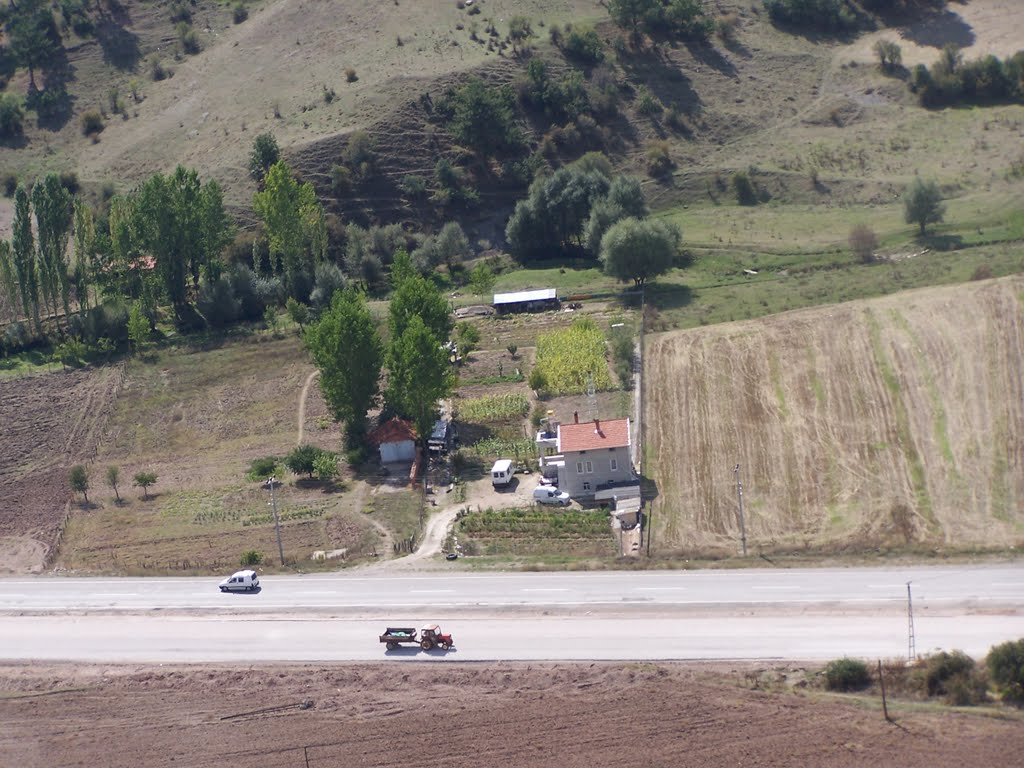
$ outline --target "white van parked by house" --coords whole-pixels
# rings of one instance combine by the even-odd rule
[[[508,486],[512,482],[515,472],[515,466],[513,460],[507,459],[499,459],[493,465],[491,471],[492,484],[495,488]]]
[[[534,489],[533,495],[533,499],[536,503],[564,506],[569,506],[571,502],[569,494],[563,491],[559,491],[557,487],[547,486],[542,485]]]
[[[256,591],[259,587],[259,580],[258,576],[254,570],[248,569],[236,572],[229,577],[220,582],[219,587],[222,592],[237,591]]]

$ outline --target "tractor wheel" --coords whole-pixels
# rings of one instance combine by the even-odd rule
[[[398,643],[393,641],[389,641],[386,643],[386,647],[388,651],[394,650],[398,647]]]
[[[441,643],[441,647],[444,651],[448,651],[451,647],[450,643],[444,642],[446,643]]]
[[[433,648],[433,643],[430,639],[425,639],[421,641],[421,648],[428,651]]]

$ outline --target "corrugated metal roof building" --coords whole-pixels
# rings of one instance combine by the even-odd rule
[[[499,294],[494,294],[493,305],[497,313],[540,311],[559,309],[559,302],[556,295],[556,289],[546,288]]]

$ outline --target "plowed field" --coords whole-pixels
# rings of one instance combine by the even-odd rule
[[[70,498],[67,476],[70,466],[93,458],[123,376],[122,366],[109,366],[101,369],[79,370],[18,379],[0,380],[0,483],[4,488],[4,502],[0,507],[0,573],[40,569],[47,554],[54,544]]]
[[[650,337],[645,358],[647,469],[657,485],[654,541],[674,550],[737,548],[739,531],[734,465],[740,465],[748,541],[761,553],[808,547],[858,550],[890,546],[937,549],[995,549],[1024,544],[1024,278],[1015,278],[903,293],[889,297]]]
[[[40,668],[14,666],[0,669],[0,766],[46,768],[53,766],[275,768],[418,765],[589,768],[604,766],[810,766],[840,768],[878,765],[929,768],[1010,765],[1024,746],[1020,717],[1000,719],[935,708],[909,710],[890,704],[896,723],[887,723],[877,707],[792,689],[769,692],[779,680],[803,678],[794,670],[708,672],[702,668],[667,665],[388,664],[249,668]]]

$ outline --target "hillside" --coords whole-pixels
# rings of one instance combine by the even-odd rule
[[[611,76],[622,96],[621,117],[601,121],[600,145],[621,169],[646,175],[646,152],[655,141],[667,141],[675,168],[669,177],[644,182],[653,207],[710,202],[707,191],[718,174],[752,167],[758,183],[778,201],[847,206],[885,202],[915,171],[936,162],[936,143],[966,141],[978,128],[972,116],[920,110],[902,82],[878,73],[871,45],[880,38],[899,40],[906,65],[933,61],[945,40],[958,41],[967,59],[987,53],[1008,56],[1020,46],[1020,22],[1011,0],[980,0],[847,41],[796,35],[771,26],[759,2],[714,2],[710,11],[738,13],[736,43],[675,44],[615,54],[611,45],[621,34],[598,1],[566,0],[551,3],[486,0],[475,17],[451,4],[272,1],[249,5],[249,20],[233,25],[228,7],[208,0],[195,3],[192,19],[202,50],[192,57],[179,54],[169,4],[129,1],[117,21],[133,55],[115,57],[108,42],[91,39],[68,42],[73,109],[66,122],[41,128],[28,119],[23,146],[0,146],[0,169],[30,178],[46,170],[75,170],[86,186],[128,188],[150,174],[184,163],[219,181],[243,217],[254,189],[245,169],[255,135],[272,131],[287,155],[334,211],[363,220],[432,219],[403,200],[395,185],[405,174],[429,172],[439,154],[458,155],[442,125],[431,121],[419,101],[475,74],[508,83],[526,64],[509,51],[489,51],[482,28],[490,21],[505,36],[511,14],[522,14],[533,21],[535,53],[564,68],[567,62],[546,38],[552,24],[595,23],[606,46],[607,65],[583,69],[590,88]],[[972,152],[942,155],[940,177],[964,193],[1005,170],[1020,136],[1020,107],[995,108]],[[335,198],[329,174],[350,134],[361,128],[376,138],[382,165],[371,184]],[[128,101],[124,119],[110,114],[96,143],[81,133],[78,118],[88,109],[106,110],[112,87]],[[482,175],[485,206],[464,218],[505,214],[521,189]],[[680,116],[678,122],[639,114],[637,104],[640,85]],[[174,75],[157,83],[150,79],[150,59],[156,56]],[[9,93],[25,93],[27,77],[21,69],[7,87]],[[818,165],[823,184],[807,183],[811,165]],[[5,233],[10,212],[0,205],[0,234]],[[536,142],[548,122],[531,120]],[[571,148],[552,161],[565,162],[580,150]],[[348,83],[344,72],[351,66],[357,79]],[[127,98],[134,80],[139,99]]]
[[[952,287],[914,291],[882,298],[649,337],[645,365],[647,474],[657,484],[654,539],[664,552],[736,552],[740,546],[734,466],[740,464],[748,543],[754,553],[772,554],[811,548],[821,551],[864,551],[877,548],[940,550],[1006,549],[1024,545],[1024,410],[1024,279],[1017,277]]]

